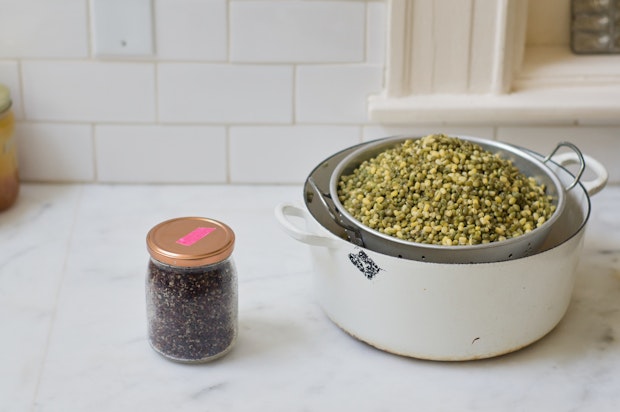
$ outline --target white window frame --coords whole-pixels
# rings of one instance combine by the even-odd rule
[[[620,56],[576,56],[566,47],[525,47],[527,23],[527,0],[388,0],[388,36],[385,90],[369,99],[369,116],[372,121],[389,124],[419,124],[423,123],[468,124],[620,124]]]

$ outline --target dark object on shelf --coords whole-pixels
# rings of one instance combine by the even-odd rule
[[[571,5],[571,48],[574,53],[579,54],[615,54],[620,53],[620,0],[572,0]]]

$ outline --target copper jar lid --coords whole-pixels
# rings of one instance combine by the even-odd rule
[[[226,259],[232,254],[235,238],[234,233],[230,227],[223,223],[212,219],[200,217],[181,217],[162,222],[151,229],[147,235],[147,249],[152,258],[162,263],[174,266],[193,267],[208,265],[220,262]]]

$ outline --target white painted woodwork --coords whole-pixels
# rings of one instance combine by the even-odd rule
[[[527,0],[388,0],[388,53],[386,65],[386,83],[384,92],[369,98],[370,119],[377,122],[407,124],[436,122],[440,123],[573,124],[582,122],[620,123],[620,56],[575,56],[558,34],[562,29],[548,30],[543,24],[552,25],[555,19],[539,19],[538,14],[553,16],[553,7],[559,7],[557,15],[566,17],[567,6],[554,1],[546,4],[530,1],[530,14]],[[528,16],[536,26],[528,31]],[[535,41],[534,35],[545,36],[549,37]],[[559,25],[566,29],[566,22],[558,21]]]

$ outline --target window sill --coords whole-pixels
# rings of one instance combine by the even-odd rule
[[[504,94],[443,94],[413,95],[401,97],[372,96],[369,101],[369,115],[371,120],[379,123],[406,124],[436,123],[451,124],[620,124],[620,56],[576,56],[565,48],[527,48],[520,72],[513,81],[512,92]]]

